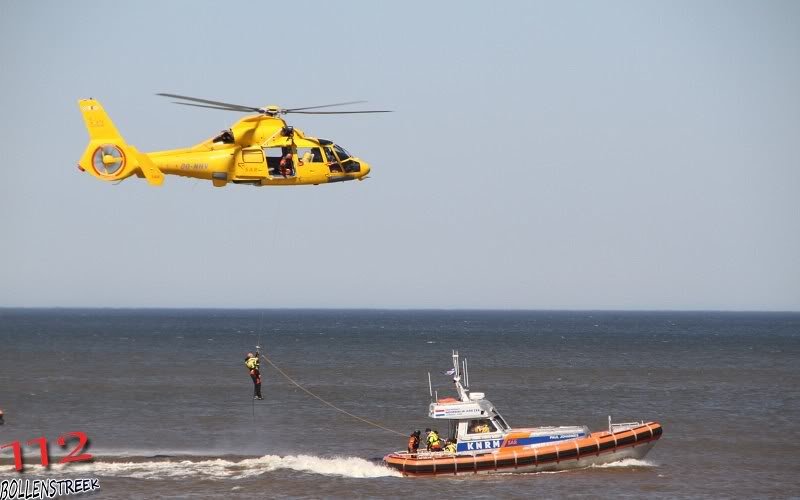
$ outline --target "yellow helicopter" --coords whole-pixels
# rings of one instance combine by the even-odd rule
[[[307,136],[300,130],[286,124],[282,116],[289,113],[308,114],[350,114],[391,112],[386,110],[348,111],[315,111],[322,108],[362,103],[366,101],[356,101],[308,107],[283,109],[277,106],[253,107],[172,94],[161,93],[156,95],[182,100],[173,102],[177,104],[229,111],[258,113],[241,119],[228,129],[210,139],[188,148],[145,153],[126,143],[99,102],[93,99],[82,99],[77,101],[91,139],[78,164],[78,168],[102,180],[118,182],[133,175],[145,178],[150,185],[161,185],[166,174],[210,180],[218,188],[230,183],[262,186],[313,185],[352,180],[364,180],[370,172],[370,166],[331,141]]]

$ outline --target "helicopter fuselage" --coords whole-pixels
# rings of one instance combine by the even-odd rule
[[[352,180],[362,180],[370,173],[370,166],[362,160],[352,156],[344,149],[327,140],[308,137],[300,130],[287,125],[280,116],[258,115],[245,117],[220,134],[192,147],[165,151],[140,152],[124,141],[99,103],[94,100],[80,100],[79,104],[90,135],[90,142],[78,164],[79,168],[103,180],[118,181],[134,175],[145,178],[153,185],[161,184],[164,175],[174,175],[209,180],[218,188],[231,183],[261,186],[312,185]]]

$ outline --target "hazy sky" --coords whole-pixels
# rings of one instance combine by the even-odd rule
[[[0,306],[396,307],[800,310],[800,1],[502,2],[9,2],[0,2],[0,169]],[[193,145],[240,119],[236,113],[175,106],[155,92],[171,92],[247,104],[298,107],[366,98],[372,108],[397,110],[392,114],[356,116],[291,116],[290,123],[314,136],[332,139],[372,164],[372,178],[365,182],[294,188],[231,186],[219,189],[201,181],[171,177],[158,189],[134,178],[114,186],[79,172],[75,166],[88,140],[76,102],[81,97],[99,98],[128,142],[145,151]]]

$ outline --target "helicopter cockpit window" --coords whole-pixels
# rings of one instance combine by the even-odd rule
[[[234,144],[234,137],[231,130],[224,130],[221,134],[216,137],[211,141],[214,143]]]
[[[334,149],[336,153],[345,172],[350,173],[356,173],[360,171],[360,164],[352,158],[350,154],[343,148],[337,145],[333,145]]]
[[[343,171],[342,168],[333,152],[333,149],[330,147],[324,147],[325,153],[327,158],[327,162],[331,173],[337,172],[340,173]]]
[[[334,149],[340,161],[343,162],[348,159],[349,159],[351,155],[345,150],[341,147],[337,145],[334,145]]]

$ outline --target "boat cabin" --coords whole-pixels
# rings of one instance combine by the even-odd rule
[[[435,419],[444,419],[448,421],[448,438],[455,439],[458,452],[465,451],[493,449],[501,447],[505,434],[511,429],[503,418],[495,409],[490,401],[483,399],[483,394],[473,392],[470,396],[470,401],[463,402],[453,398],[442,399],[430,405],[429,416]]]
[[[446,420],[448,425],[448,433],[441,436],[455,440],[457,453],[480,453],[506,447],[524,446],[533,447],[548,445],[560,441],[586,437],[591,433],[587,426],[547,426],[519,429],[512,428],[482,392],[469,391],[469,387],[466,362],[462,366],[458,360],[458,352],[453,352],[454,367],[453,372],[455,386],[459,397],[441,398],[429,405],[429,417],[436,420]]]

